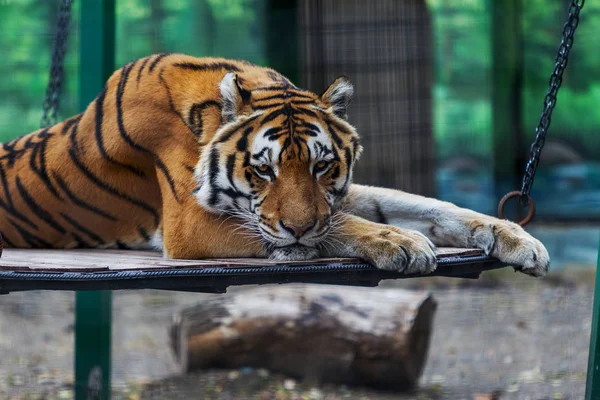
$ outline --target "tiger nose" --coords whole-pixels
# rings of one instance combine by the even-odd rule
[[[294,237],[299,238],[302,236],[310,229],[314,226],[316,222],[309,222],[303,225],[299,225],[288,222],[284,220],[281,220],[280,223],[282,227],[293,235]]]

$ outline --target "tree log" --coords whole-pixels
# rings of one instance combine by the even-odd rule
[[[369,386],[386,389],[404,390],[415,386],[423,370],[428,351],[436,303],[429,293],[403,290],[316,285],[293,286],[288,285],[279,287],[262,287],[234,295],[214,297],[202,303],[184,310],[174,318],[170,331],[172,349],[183,373],[198,369],[215,368],[237,368],[247,366],[267,369],[297,378],[317,381]]]

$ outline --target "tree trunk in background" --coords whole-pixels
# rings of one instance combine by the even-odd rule
[[[355,83],[355,98],[349,112],[350,121],[356,126],[363,139],[365,150],[355,170],[355,182],[391,187],[425,195],[435,195],[434,180],[435,162],[432,126],[432,70],[433,66],[432,27],[426,4],[424,0],[383,0],[373,1],[351,0],[307,0],[299,3],[299,12],[302,64],[300,85],[321,94],[338,75],[346,75]]]
[[[170,332],[173,351],[184,373],[197,369],[216,368],[262,367],[298,378],[352,385],[365,385],[380,388],[404,390],[415,385],[423,371],[428,351],[436,303],[428,293],[389,289],[360,288],[318,285],[292,286],[263,287],[228,296],[218,295],[183,311],[175,320]]]

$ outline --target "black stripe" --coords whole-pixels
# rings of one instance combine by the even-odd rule
[[[102,131],[103,115],[103,108],[105,97],[108,89],[105,87],[95,100],[95,131],[96,143],[101,154],[104,159],[118,167],[128,170],[141,177],[147,176],[144,172],[135,166],[120,162],[108,154],[104,146]]]
[[[300,105],[311,104],[315,104],[315,101],[311,99],[312,100],[291,100],[291,104],[294,105]],[[301,109],[304,111],[309,111],[311,110],[306,110],[303,108]]]
[[[116,244],[119,250],[120,249],[127,250],[131,250],[131,249],[128,245],[123,242],[117,239]]]
[[[23,222],[35,229],[38,229],[38,226],[30,220],[23,214],[18,211],[12,204],[10,205],[7,204],[2,201],[0,201],[0,207],[2,208],[9,214],[13,217],[18,219]]]
[[[221,104],[213,100],[209,100],[202,103],[198,103],[193,105],[190,109],[188,117],[188,123],[190,128],[195,135],[199,138],[202,136],[203,130],[203,125],[202,114],[204,110],[210,107],[217,107],[221,113]]]
[[[146,65],[150,59],[152,57],[145,57],[143,62],[138,71],[137,78],[137,84],[139,84],[141,77],[143,71]]]
[[[250,159],[251,155],[249,151],[246,151],[244,155],[243,167],[248,167],[250,164]]]
[[[9,189],[9,186],[6,177],[6,173],[1,163],[0,166],[0,179],[3,189],[5,197],[7,202],[10,207],[13,207],[13,204]]]
[[[360,145],[358,137],[352,137],[351,140],[353,147],[353,153],[356,158],[359,148]]]
[[[102,189],[130,203],[143,209],[152,214],[155,220],[155,224],[158,225],[160,221],[159,215],[156,210],[146,203],[140,200],[138,200],[128,195],[123,193],[111,185],[103,181],[94,174],[81,162],[77,156],[75,149],[77,145],[72,143],[71,147],[69,150],[69,156],[78,169],[92,182]],[[73,134],[71,138],[75,138]]]
[[[350,179],[350,175],[351,171],[352,163],[351,153],[349,148],[344,148],[345,157],[346,161],[346,178],[344,184],[344,186],[341,191],[344,195],[347,192]]]
[[[253,88],[252,91],[286,91],[288,88],[286,86],[278,85],[274,85],[272,86],[267,86],[263,87]]]
[[[160,221],[159,215],[156,210],[146,203],[140,200],[138,200],[128,195],[123,193],[111,185],[103,181],[91,172],[78,158],[72,147],[69,151],[69,155],[71,159],[80,171],[92,182],[102,189],[130,203],[143,209],[152,214],[155,220],[155,224],[158,225]]]
[[[250,127],[243,132],[242,136],[238,141],[236,145],[237,150],[241,152],[247,150],[248,144],[248,137],[253,130],[253,129],[254,128]]]
[[[283,91],[283,92],[276,94],[254,99],[254,102],[259,102],[278,99],[284,100],[285,99],[289,99],[293,102],[301,102],[301,105],[306,99],[311,100],[310,103],[314,103],[317,99],[313,96],[308,94],[302,94],[296,93],[286,90]],[[294,99],[296,97],[300,98],[298,100]]]
[[[186,126],[188,126],[186,122],[181,114],[175,107],[171,93],[170,89],[163,76],[164,69],[160,72],[159,76],[159,80],[167,92],[167,97],[169,101],[169,105],[172,112],[179,116],[179,117]]]
[[[154,158],[155,164],[165,176],[170,186],[173,195],[178,203],[180,201],[176,191],[174,181],[169,172],[165,164],[160,159],[157,154],[134,142],[126,131],[124,124],[122,103],[125,90],[129,75],[133,67],[133,63],[123,67],[117,90],[116,97],[116,106],[118,127],[120,135],[129,146],[137,150],[150,155]]]
[[[228,132],[222,137],[218,140],[218,143],[222,143],[228,141],[234,135],[247,125],[251,123],[257,119],[260,115],[256,115],[254,116],[249,118],[239,125],[232,130]]]
[[[21,196],[25,202],[32,212],[54,229],[58,232],[62,234],[66,233],[66,230],[53,218],[51,214],[34,201],[30,194],[28,193],[26,189],[22,184],[20,179],[17,175],[16,180],[16,185],[19,192]]]
[[[311,131],[320,132],[320,128],[316,125],[312,123],[304,121],[300,124],[300,125],[310,129]]]
[[[292,95],[288,92],[286,91],[281,93],[273,95],[266,96],[261,98],[257,98],[253,101],[257,103],[264,101],[279,99],[282,100],[287,99]]]
[[[160,169],[167,180],[168,183],[172,193],[174,197],[177,202],[180,202],[180,200],[177,194],[177,193],[174,180],[169,172],[169,171],[165,164],[156,156],[155,157],[155,165]]]
[[[63,200],[52,183],[49,176],[48,176],[45,159],[45,153],[47,145],[47,141],[50,136],[48,135],[47,128],[37,135],[41,140],[38,142],[34,143],[30,153],[29,164],[31,170],[35,173],[50,192],[59,200]]]
[[[5,153],[1,157],[0,155],[0,160],[8,160],[8,167],[13,167],[15,161],[25,154],[27,150],[32,148],[37,144],[32,142],[33,138],[37,136],[33,133],[30,134],[13,140],[9,142],[1,145]],[[14,148],[24,137],[28,137],[27,138],[21,149],[16,149]]]
[[[151,240],[151,238],[147,231],[142,227],[138,227],[138,231],[139,233],[146,242],[150,242]]]
[[[244,174],[245,174],[245,177],[251,188],[253,187],[252,180],[253,176],[251,172],[248,170],[246,170]]]
[[[104,244],[105,243],[103,239],[98,235],[87,228],[83,226],[73,219],[66,214],[61,212],[61,216],[76,229],[83,233],[100,244]]]
[[[252,154],[252,158],[257,160],[264,155],[265,152],[269,150],[269,148],[268,147],[264,147],[257,153]]]
[[[221,62],[212,64],[198,64],[185,62],[183,63],[178,63],[174,64],[175,67],[188,70],[199,71],[207,71],[226,70],[236,72],[241,72],[241,69],[237,66],[233,64],[225,62]]]
[[[291,97],[298,97],[308,99],[312,99],[310,100],[316,101],[318,97],[316,96],[312,93],[308,91],[303,91],[296,88],[294,89],[287,89],[285,92],[290,93]]]
[[[335,180],[339,178],[340,174],[340,169],[339,165],[336,165],[332,170],[332,172],[330,178],[333,180]]]
[[[274,141],[281,137],[281,136],[286,134],[285,130],[284,132],[280,127],[276,127],[274,128],[270,128],[264,132],[263,137],[270,141]]]
[[[249,200],[250,196],[240,192],[227,188],[229,189],[220,189],[219,192],[224,194],[228,196],[233,199],[244,198]]]
[[[345,126],[341,125],[339,122],[334,119],[331,118],[327,115],[326,114],[326,119],[327,123],[332,125],[339,131],[343,134],[346,135],[348,135],[352,134],[352,131],[347,130]]]
[[[78,206],[96,214],[105,218],[112,221],[117,221],[118,219],[107,212],[93,205],[88,203],[74,194],[69,188],[64,180],[57,174],[53,173],[54,178],[70,200]]]
[[[286,110],[282,106],[282,108],[272,112],[271,113],[264,116],[260,123],[263,124],[270,122],[283,115],[286,115]]]
[[[81,119],[83,114],[82,113],[70,118],[63,122],[63,126],[61,130],[61,135],[65,135],[69,132],[68,131],[75,123],[79,123],[80,119]]]
[[[336,143],[337,147],[341,149],[343,146],[343,142],[341,139],[329,124],[327,126],[329,134],[334,141]]]
[[[233,189],[237,190],[235,183],[233,179],[233,175],[236,159],[236,154],[232,154],[228,156],[226,164],[226,169],[227,177]]]
[[[313,118],[318,118],[317,114],[311,110],[308,109],[304,107],[296,107],[294,103],[291,104],[291,105],[295,111],[294,114],[301,113],[309,116]],[[307,104],[305,103],[299,103],[302,104]]]
[[[318,132],[312,131],[314,130],[307,129],[299,130],[301,129],[296,129],[295,134],[298,135],[307,135],[313,137],[314,137],[318,136]]]
[[[46,153],[48,142],[50,135],[48,134],[40,144],[39,159],[39,165],[40,163],[39,172],[32,164],[32,168],[40,178],[51,193],[60,200],[63,201],[57,190],[51,180],[47,169],[46,158]]]
[[[383,224],[388,224],[388,221],[384,214],[380,204],[378,203],[380,202],[375,201],[375,211],[377,218],[377,222]]]
[[[251,107],[255,110],[268,110],[274,108],[281,107],[282,105],[282,103],[280,102],[276,102],[276,103],[264,105],[254,105]]]
[[[14,227],[25,242],[31,246],[29,247],[38,248],[49,248],[53,247],[51,244],[36,236],[20,226],[9,219],[9,223]]]
[[[212,206],[216,205],[218,198],[218,194],[217,179],[219,171],[219,157],[218,150],[213,147],[210,154],[209,169],[209,177],[210,191],[209,204]]]
[[[3,242],[3,247],[9,247],[14,248],[16,247],[13,242],[9,240],[5,233],[2,233],[2,240],[4,243]],[[6,246],[7,245],[9,246]]]
[[[122,70],[116,93],[116,103],[117,121],[120,135],[127,144],[135,149],[148,153],[148,150],[133,141],[127,132],[124,125],[123,114],[123,109],[122,105],[125,89],[129,74],[131,70],[131,65],[126,65]]]
[[[88,243],[80,236],[73,232],[71,232],[71,235],[73,238],[77,243],[78,244],[74,247],[79,249],[84,248],[90,248],[94,247],[92,246]]]
[[[155,68],[160,61],[164,58],[170,55],[172,53],[162,53],[158,55],[151,64],[149,68],[149,73],[152,73]]]

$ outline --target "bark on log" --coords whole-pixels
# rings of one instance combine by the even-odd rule
[[[436,303],[429,293],[399,290],[316,285],[293,286],[262,287],[234,295],[215,297],[187,309],[175,317],[170,330],[172,348],[184,374],[195,369],[216,368],[235,368],[250,366],[283,373],[296,378],[400,390],[409,389],[416,384],[424,368],[429,345]]]

